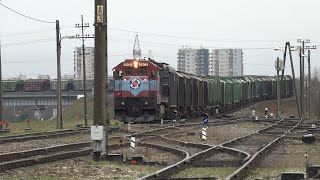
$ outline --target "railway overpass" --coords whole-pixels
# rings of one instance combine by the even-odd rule
[[[3,105],[6,106],[52,106],[57,105],[57,93],[53,91],[49,91],[51,92],[4,92],[3,95]],[[62,105],[64,106],[68,106],[78,99],[79,96],[83,96],[83,92],[81,91],[70,91],[66,92],[62,92]],[[87,91],[88,96],[92,95],[92,91]]]
[[[56,114],[57,100],[57,92],[53,91],[48,92],[3,92],[3,119],[8,120],[12,122],[27,119],[47,119],[54,118]],[[69,106],[77,100],[78,98],[83,96],[83,91],[62,91],[62,102],[63,110]],[[92,91],[87,91],[87,96],[92,96]]]

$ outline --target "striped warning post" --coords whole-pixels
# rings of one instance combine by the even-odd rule
[[[131,137],[130,142],[130,150],[133,151],[135,150],[135,137]]]
[[[207,139],[207,135],[206,130],[208,128],[204,127],[202,129],[202,137],[201,135],[202,140],[206,140]]]

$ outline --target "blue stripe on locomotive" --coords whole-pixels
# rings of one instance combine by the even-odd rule
[[[152,91],[156,91],[157,89],[157,85],[156,87],[157,80],[146,80],[146,81],[140,78],[136,77],[131,77],[131,78],[125,81],[123,80],[115,80],[115,91],[127,91],[131,92],[134,96],[137,96],[140,92],[145,91],[151,90]],[[131,83],[132,79],[133,80],[136,79],[140,81],[140,86],[136,89],[132,88],[130,83]]]

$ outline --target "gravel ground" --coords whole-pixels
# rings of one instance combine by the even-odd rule
[[[214,154],[212,157],[205,159],[208,161],[214,161],[219,160],[224,161],[231,160],[229,161],[234,160],[242,160],[240,159],[239,158],[228,154],[222,153],[216,153],[218,154]]]
[[[236,168],[230,167],[224,167],[226,168],[220,167],[216,167],[218,168],[189,168],[185,170],[179,172],[172,177],[173,178],[194,178],[209,177],[222,179],[226,179],[225,178],[236,170]]]
[[[319,151],[320,153],[320,142],[316,142],[313,144],[305,144],[300,140],[285,139],[276,149],[269,154],[261,164],[261,167],[266,168],[270,167],[287,168],[303,168],[305,167],[306,159],[304,155],[306,153],[308,153],[309,157],[309,163],[314,164],[319,164],[320,160]]]
[[[282,143],[267,156],[261,163],[258,169],[251,171],[248,179],[262,178],[267,179],[279,179],[282,172],[305,172],[306,159],[304,155],[307,151],[309,158],[309,164],[319,164],[320,160],[319,152],[320,150],[320,142],[316,142],[313,144],[305,144],[300,140],[285,139]]]
[[[65,144],[76,143],[85,142],[90,141],[90,134],[78,134],[76,135],[68,136],[64,137],[60,137],[51,139],[46,139],[34,140],[23,142],[19,142],[9,143],[0,146],[0,152],[1,154],[6,153],[10,153],[15,152],[22,151],[39,148],[51,147],[53,146]]]
[[[201,140],[201,132],[202,128],[199,128],[195,130],[188,131],[180,135],[176,135],[172,138],[188,142],[199,143],[204,143],[212,145],[217,145],[232,139],[246,135],[254,132],[264,127],[266,127],[266,125],[258,123],[246,122],[242,123],[228,125],[212,126],[208,126],[207,133],[207,140],[205,141]],[[191,132],[195,133],[195,135],[191,135],[189,136],[188,137],[187,132]],[[171,138],[170,136],[167,137]]]
[[[162,168],[158,166],[149,166],[127,165],[122,163],[100,162],[93,162],[91,156],[86,156],[67,160],[34,166],[33,167],[21,168],[13,171],[9,171],[6,173],[0,175],[0,180],[15,179],[33,179],[48,179],[53,180],[86,179],[94,180],[99,179],[134,179],[152,173]]]
[[[194,147],[189,147],[178,145],[180,144],[170,142],[165,140],[166,139],[162,139],[158,138],[159,139],[151,139],[144,142],[146,142],[154,144],[157,144],[171,147],[187,151],[188,152],[190,156],[204,150],[205,149],[200,149],[195,147],[193,148]]]
[[[277,138],[272,136],[258,135],[253,136],[249,137],[237,142],[227,146],[228,147],[229,147],[244,151],[248,153],[253,154],[257,152],[260,149],[266,145],[273,140]]]
[[[142,156],[143,156],[145,161],[156,161],[162,163],[166,163],[169,165],[170,165],[174,164],[182,159],[173,154],[166,151],[159,150],[152,148],[140,147],[136,147],[134,152],[131,151],[128,147],[124,147],[116,150],[113,150],[109,153],[115,154],[119,153],[124,155],[125,157]]]
[[[131,133],[135,133],[149,131],[153,129],[154,128],[149,127],[148,125],[134,124],[123,124],[120,126],[120,130],[128,132],[129,134]],[[128,130],[128,126],[130,126],[129,131]]]

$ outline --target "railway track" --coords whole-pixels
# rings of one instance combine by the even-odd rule
[[[65,129],[67,130],[49,131],[45,132],[29,133],[16,135],[8,136],[0,136],[0,144],[10,143],[15,142],[23,142],[32,140],[43,139],[47,139],[59,137],[75,135],[75,134],[88,133],[89,133],[89,130],[87,129],[78,129],[80,130],[72,129]]]
[[[161,170],[149,175],[145,176],[139,179],[158,179],[171,177],[171,175],[188,167],[199,166],[199,165],[215,167],[228,165],[231,166],[235,166],[238,168],[233,174],[228,177],[228,179],[239,179],[244,178],[246,174],[248,169],[253,167],[255,163],[260,160],[263,154],[265,154],[273,147],[291,131],[297,127],[301,122],[300,120],[287,119],[289,120],[281,120],[265,128],[259,130],[253,133],[240,137],[234,139],[220,144],[216,146],[213,146],[187,157],[173,165],[167,167]],[[259,137],[264,136],[275,129],[279,130],[279,126],[284,126],[282,125],[289,126],[282,130],[282,134],[276,134],[273,136],[266,136],[269,138],[262,140],[258,141],[254,141],[253,138],[259,139]],[[216,161],[210,161],[210,158],[217,155],[222,154],[220,153],[229,154],[237,158],[230,161],[222,160],[218,158]]]
[[[17,168],[30,166],[72,158],[77,157],[90,155],[92,152],[91,146],[93,142],[89,141],[88,142],[76,143],[61,145],[54,146],[50,147],[33,149],[24,151],[10,153],[0,154],[0,173]],[[53,137],[64,135],[68,135],[78,133],[80,133],[73,130],[65,130],[63,131],[57,131],[38,133],[34,133],[19,135],[2,137],[3,143],[13,141],[22,141]],[[108,145],[109,150],[114,150],[123,147],[129,148],[129,141],[121,136],[116,136],[114,137],[109,137],[108,139],[109,147]],[[170,131],[172,127],[168,127],[162,128],[139,133],[144,136],[159,134],[163,133],[164,130]],[[176,154],[184,154],[180,150],[173,148],[166,148],[159,146],[143,145],[152,148],[156,148],[161,149],[165,151],[173,152]],[[89,130],[79,130],[86,132]]]
[[[142,147],[146,147],[156,149],[173,154],[183,161],[187,162],[192,157],[193,157],[201,152],[206,151],[215,147],[207,144],[184,142],[185,141],[171,139],[170,137],[185,131],[197,128],[201,128],[202,123],[184,124],[176,124],[173,126],[166,126],[147,131],[133,134],[138,138],[137,146]],[[23,167],[36,165],[38,164],[56,161],[82,156],[91,155],[92,149],[90,148],[91,142],[83,142],[74,144],[62,145],[46,148],[34,149],[22,152],[10,153],[0,155],[0,171],[3,172],[7,170]],[[127,141],[125,138],[122,143],[123,145],[119,145],[119,141],[123,137],[114,137],[108,139],[109,143],[109,149],[112,150],[119,149],[124,147],[129,150]],[[231,148],[224,147],[222,148],[215,149],[216,153],[223,151],[227,151],[231,154],[234,154],[239,159],[244,159],[250,157],[247,153],[239,150],[235,150]],[[237,119],[229,120],[221,120],[221,119],[214,122],[210,122],[208,126],[224,125],[242,121]],[[161,140],[166,141],[166,144],[156,143],[156,140]],[[23,137],[21,136],[17,136],[16,138]],[[123,136],[127,138],[130,136]]]
[[[83,128],[81,129],[71,129],[52,131],[41,132],[31,133],[21,134],[17,135],[5,136],[0,136],[0,144],[3,144],[15,142],[22,142],[34,140],[45,139],[50,139],[60,137],[70,136],[78,134],[81,134],[90,133],[90,129],[88,128]],[[114,132],[118,130],[117,128],[111,128],[110,127],[109,132]]]
[[[11,153],[1,154],[0,157],[0,173],[17,168],[31,166],[40,164],[72,158],[77,157],[90,155],[92,152],[91,146],[93,142],[89,141],[88,142],[76,143],[61,145],[50,147],[34,149],[30,150]],[[123,137],[112,137],[107,140],[111,143],[108,147],[110,150],[119,148],[123,146],[128,146],[130,143],[126,142],[119,144],[119,140]]]

